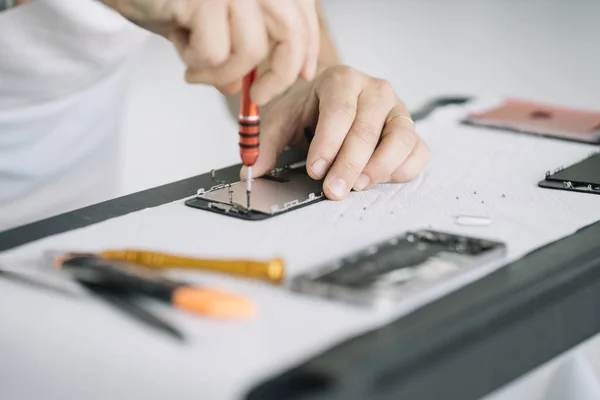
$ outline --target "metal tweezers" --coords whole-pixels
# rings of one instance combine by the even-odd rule
[[[94,295],[109,303],[131,317],[143,323],[167,334],[178,341],[183,342],[185,338],[183,334],[173,326],[137,304],[134,296],[122,290],[105,286],[99,283],[83,282],[78,280],[77,282]],[[77,298],[76,294],[57,285],[52,284],[25,274],[0,269],[0,277],[36,289],[44,290],[72,298]]]

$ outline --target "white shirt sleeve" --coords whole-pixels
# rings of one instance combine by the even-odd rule
[[[129,61],[148,34],[99,2],[92,0],[32,0],[31,2],[0,13],[0,216],[9,204],[33,196],[38,191],[60,181],[63,189],[70,184],[72,197],[77,198],[77,183],[65,184],[65,177],[77,169],[79,177],[87,169],[100,168],[93,163],[101,152],[113,151],[126,83],[126,69]],[[23,212],[23,218],[33,210],[14,210],[14,204],[10,212]]]

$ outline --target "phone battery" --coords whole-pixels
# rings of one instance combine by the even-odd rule
[[[378,306],[391,304],[422,291],[474,268],[501,261],[505,257],[506,248],[503,243],[489,240],[430,230],[421,230],[414,232],[408,232],[321,266],[310,272],[293,278],[290,284],[293,291],[329,298],[361,306]]]

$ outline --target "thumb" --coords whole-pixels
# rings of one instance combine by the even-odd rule
[[[261,128],[259,154],[256,162],[252,168],[252,173],[253,177],[261,176],[270,171],[275,166],[277,158],[283,151],[290,140],[290,130],[288,114],[279,112],[275,110],[271,110],[271,115],[274,115],[274,118],[270,118]],[[241,179],[246,179],[247,173],[247,168],[243,167],[240,173]]]

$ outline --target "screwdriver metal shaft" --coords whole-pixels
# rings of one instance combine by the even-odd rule
[[[260,142],[260,118],[258,106],[251,101],[250,90],[256,76],[256,68],[243,78],[242,85],[239,119],[240,153],[243,164],[247,167],[246,187],[247,195],[247,208],[250,208],[252,177],[252,167],[258,158]]]

